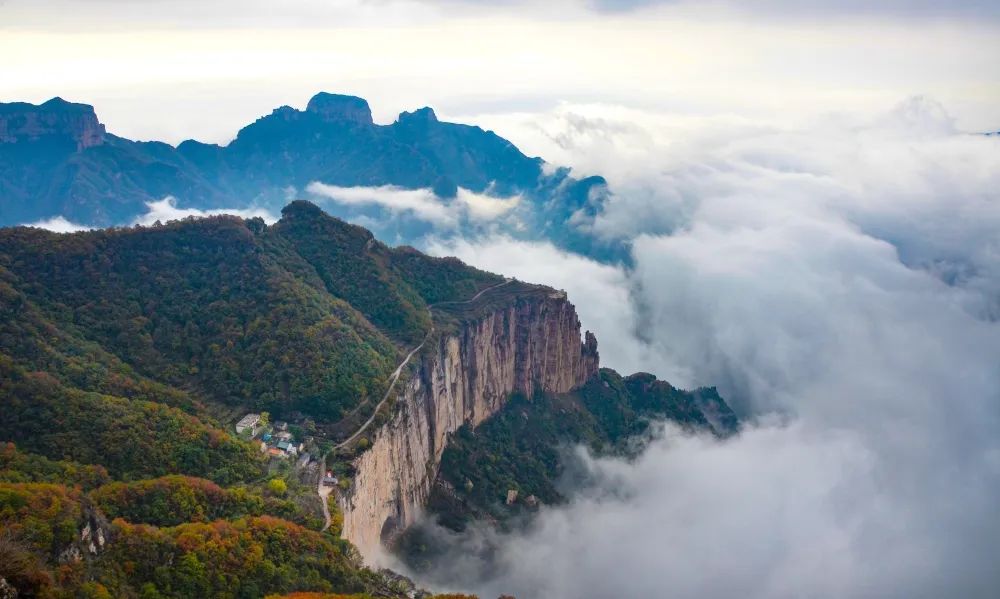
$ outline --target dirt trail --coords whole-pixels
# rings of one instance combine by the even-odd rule
[[[371,416],[362,424],[356,432],[342,442],[336,445],[335,449],[341,449],[349,445],[369,427],[384,403],[388,400],[393,389],[401,374],[403,368],[416,353],[423,347],[434,331],[432,307],[443,305],[457,305],[470,303],[475,301],[488,292],[510,283],[513,279],[506,279],[505,281],[482,290],[468,300],[441,302],[428,306],[428,311],[431,318],[431,326],[427,334],[420,344],[410,351],[393,372],[390,378],[390,383],[383,397],[373,411]]]
[[[354,441],[371,425],[382,406],[389,398],[391,393],[401,374],[402,370],[413,356],[422,348],[434,332],[432,307],[443,305],[456,305],[472,303],[488,292],[511,283],[514,279],[505,279],[502,283],[483,289],[471,298],[467,300],[441,302],[428,306],[428,311],[431,321],[431,328],[421,343],[411,350],[394,370],[390,378],[390,383],[383,397],[373,411],[371,416],[349,437],[333,447],[337,450],[344,448]],[[321,531],[326,531],[331,524],[331,520],[327,500],[334,488],[324,486],[323,481],[326,472],[321,470],[317,491],[321,501],[324,518],[324,525]]]

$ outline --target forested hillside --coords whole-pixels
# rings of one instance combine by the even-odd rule
[[[268,228],[262,221],[223,217],[177,222],[152,228],[116,229],[66,235],[25,228],[0,230],[0,309],[5,314],[0,332],[0,351],[25,370],[50,372],[63,383],[84,390],[151,400],[195,411],[206,402],[243,406],[277,414],[300,411],[320,420],[336,421],[343,413],[384,391],[385,380],[403,350],[423,337],[430,325],[426,301],[463,297],[503,279],[450,260],[435,259],[407,250],[393,250],[376,241],[369,232],[328,216],[304,201],[288,205],[280,222]]]
[[[546,297],[562,306],[564,294],[473,269],[457,260],[430,258],[409,247],[388,248],[364,229],[329,216],[307,201],[289,204],[276,224],[225,216],[61,235],[33,228],[0,229],[0,517],[0,577],[28,597],[256,597],[306,591],[373,597],[402,597],[412,590],[405,581],[364,568],[353,545],[339,538],[344,515],[334,496],[323,513],[316,486],[327,467],[339,477],[333,484],[350,489],[355,453],[368,447],[367,437],[325,459],[333,445],[364,422],[374,423],[367,435],[377,435],[376,405],[391,410],[390,375],[410,351],[434,334],[455,333],[489,313],[517,353],[565,336],[572,352],[583,352],[578,322],[570,304],[567,319],[544,321],[553,328],[534,341],[517,336],[509,308]],[[563,501],[556,483],[567,467],[562,447],[579,442],[601,453],[622,452],[658,418],[723,436],[735,430],[735,417],[713,388],[684,392],[643,373],[625,378],[607,368],[570,393],[515,397],[477,429],[460,428],[445,451],[429,507],[447,527],[460,528],[474,517],[502,523],[541,504]],[[275,446],[234,432],[233,422],[248,411],[283,422],[280,434],[309,439],[311,455],[300,465],[287,454],[268,459]],[[417,530],[404,537],[402,546],[416,563],[434,557]],[[596,340],[587,341],[596,368]]]
[[[62,235],[31,228],[0,229],[0,517],[0,577],[26,597],[254,597],[308,590],[397,598],[405,591],[390,579],[363,567],[355,552],[334,527],[325,532],[314,480],[303,482],[288,462],[269,462],[258,446],[233,433],[232,415],[254,410],[316,424],[320,436],[347,412],[373,409],[400,357],[431,330],[428,302],[463,299],[504,280],[451,259],[433,259],[407,248],[391,250],[365,230],[332,218],[305,201],[288,205],[279,223],[221,217]]]

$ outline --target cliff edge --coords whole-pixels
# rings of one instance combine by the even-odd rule
[[[355,460],[356,472],[352,488],[339,499],[344,518],[343,537],[352,542],[368,562],[376,560],[381,546],[417,520],[430,494],[448,437],[464,424],[478,425],[501,408],[514,392],[530,398],[538,391],[563,393],[579,387],[598,372],[599,362],[596,339],[589,331],[581,340],[581,326],[574,307],[561,292],[548,291],[518,297],[514,302],[463,324],[455,332],[441,337],[422,357],[417,374],[401,389],[394,415],[378,432],[370,448]]]

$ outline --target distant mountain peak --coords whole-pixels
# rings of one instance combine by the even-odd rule
[[[319,218],[327,216],[318,206],[311,202],[306,200],[294,200],[285,206],[281,211],[283,216],[295,218],[299,217],[306,218]]]
[[[433,123],[438,122],[436,114],[432,108],[428,107],[423,107],[411,112],[403,111],[398,118],[398,122],[401,124],[418,123]]]
[[[40,105],[41,108],[56,110],[94,113],[94,109],[93,106],[86,104],[70,102],[59,96],[56,96]]]
[[[75,142],[77,151],[104,144],[106,132],[105,126],[99,122],[92,105],[69,102],[57,96],[39,105],[21,102],[0,104],[0,144],[7,144],[37,141],[44,138],[68,138]]]
[[[370,107],[365,99],[354,96],[320,92],[311,98],[306,108],[306,112],[317,114],[327,121],[344,121],[367,125],[373,125],[374,123]]]
[[[293,197],[314,197],[313,182],[336,187],[393,187],[387,193],[403,190],[432,190],[445,212],[458,217],[445,223],[419,211],[395,211],[380,201],[350,202],[335,197],[322,201],[323,208],[348,221],[360,221],[396,243],[412,243],[436,229],[474,234],[500,229],[522,237],[543,236],[566,247],[593,248],[588,231],[609,195],[603,178],[574,179],[569,168],[546,169],[542,159],[525,155],[510,141],[474,125],[441,121],[430,106],[402,112],[393,124],[374,124],[369,103],[361,97],[323,92],[313,96],[304,109],[281,105],[242,128],[231,142],[219,145],[187,140],[174,147],[160,142],[138,142],[105,133],[91,106],[54,98],[39,106],[26,103],[0,104],[0,181],[9,184],[0,189],[0,226],[42,221],[58,216],[91,226],[131,223],[148,211],[149,204],[173,196],[178,207],[212,211],[250,207],[277,212]],[[480,218],[451,202],[462,190],[499,198],[518,197],[516,211]],[[289,218],[299,224],[314,222],[317,208],[293,203]]]

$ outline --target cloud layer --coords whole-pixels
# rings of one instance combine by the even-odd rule
[[[176,198],[168,196],[161,200],[147,203],[147,212],[135,220],[131,225],[150,226],[158,222],[162,223],[192,217],[203,217],[216,215],[227,214],[248,218],[261,217],[268,225],[278,220],[274,214],[264,209],[256,208],[236,208],[205,210],[189,208],[178,208]],[[40,228],[59,233],[69,233],[93,229],[97,227],[74,223],[61,216],[25,225]]]
[[[621,596],[722,597],[990,597],[1000,585],[994,557],[1000,553],[1000,519],[995,499],[1000,493],[1000,321],[1000,140],[956,132],[941,107],[926,99],[912,99],[877,119],[831,118],[793,129],[748,123],[722,131],[715,127],[642,127],[645,142],[624,165],[608,164],[616,195],[600,223],[604,234],[632,238],[635,267],[626,273],[546,248],[503,240],[435,248],[522,278],[555,281],[580,305],[585,326],[595,328],[603,347],[639,349],[602,352],[605,363],[623,370],[648,369],[682,386],[716,384],[752,423],[742,435],[724,443],[667,432],[637,463],[589,460],[597,484],[567,506],[546,510],[529,532],[503,539],[491,575],[464,579],[451,570],[428,579],[482,592],[565,598]],[[596,132],[567,121],[563,145],[581,164],[638,138],[638,128],[605,117]],[[661,115],[645,115],[646,124],[670,121]]]
[[[428,223],[439,229],[453,229],[464,223],[484,224],[499,219],[516,208],[521,200],[520,195],[502,198],[473,192],[460,187],[455,198],[448,200],[440,198],[430,189],[406,189],[390,185],[374,187],[343,187],[314,182],[305,188],[308,193],[344,206],[355,207],[376,207],[386,210],[391,217],[406,216]]]

